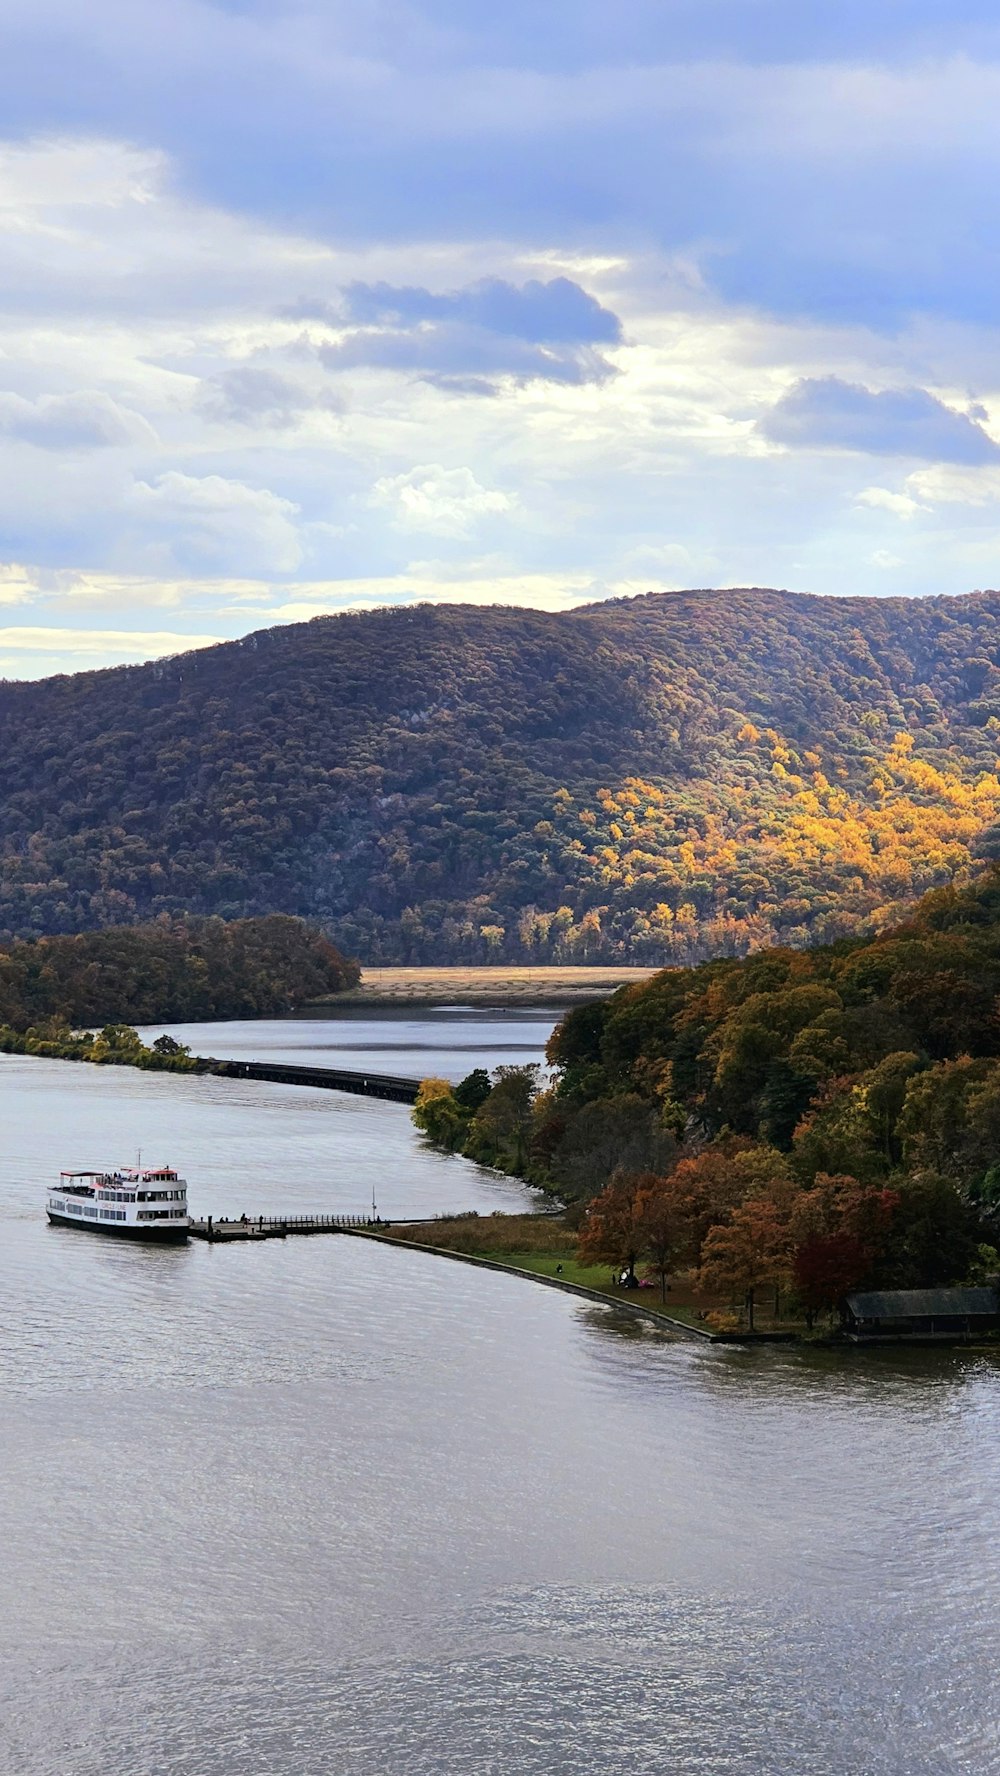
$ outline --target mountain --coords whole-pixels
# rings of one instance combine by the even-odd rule
[[[0,686],[0,932],[69,932],[186,911],[232,918],[282,911],[319,921],[345,950],[368,960],[677,960],[836,937],[885,920],[916,894],[954,878],[977,852],[1000,851],[994,827],[1000,816],[1000,594],[877,600],[727,590],[648,595],[554,614],[501,607],[398,607],[264,630],[239,641],[144,665]]]

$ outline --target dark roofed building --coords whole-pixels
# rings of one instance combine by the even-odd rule
[[[958,1339],[1000,1327],[1000,1290],[991,1286],[976,1287],[862,1292],[851,1293],[844,1302],[843,1323],[849,1335],[858,1339],[896,1338],[902,1336]]]

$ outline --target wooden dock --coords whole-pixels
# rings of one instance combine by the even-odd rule
[[[360,1216],[334,1215],[293,1215],[277,1217],[260,1215],[235,1218],[208,1218],[190,1221],[189,1236],[213,1243],[279,1238],[300,1235],[351,1233],[367,1230],[375,1232],[389,1228],[389,1223]]]

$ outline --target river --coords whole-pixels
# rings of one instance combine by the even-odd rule
[[[404,1107],[292,1087],[2,1058],[2,1464],[0,1523],[0,1769],[11,1776],[583,1776],[619,1770],[654,1776],[987,1776],[1000,1769],[996,1659],[1000,1613],[993,1563],[1000,1517],[1000,1364],[976,1351],[847,1353],[712,1348],[670,1339],[596,1306],[502,1275],[340,1238],[153,1251],[45,1226],[42,1185],[58,1165],[128,1159],[137,1147],[185,1167],[195,1210],[363,1209],[374,1187],[387,1213],[516,1207],[527,1196],[509,1181],[422,1149]],[[411,1051],[382,1027],[230,1030],[244,1055],[293,1042],[392,1043],[393,1072],[464,1071],[499,1054],[532,1058],[532,1037],[484,1014],[421,1029]]]

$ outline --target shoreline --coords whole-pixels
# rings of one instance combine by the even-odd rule
[[[349,1006],[383,1010],[401,1007],[454,1007],[464,1009],[544,1009],[565,1010],[610,995],[623,986],[643,983],[658,971],[654,966],[594,966],[552,967],[503,966],[375,967],[364,968],[359,986],[308,1001],[300,1010],[309,1013]]]
[[[710,1344],[737,1344],[746,1345],[806,1343],[798,1331],[713,1331],[673,1317],[657,1308],[624,1298],[621,1294],[574,1282],[485,1255],[461,1252],[455,1248],[440,1246],[363,1226],[342,1228],[338,1231],[349,1237],[365,1238],[399,1248],[426,1253],[517,1277],[584,1298],[652,1324],[671,1335]],[[400,1222],[399,1227],[419,1224]]]

